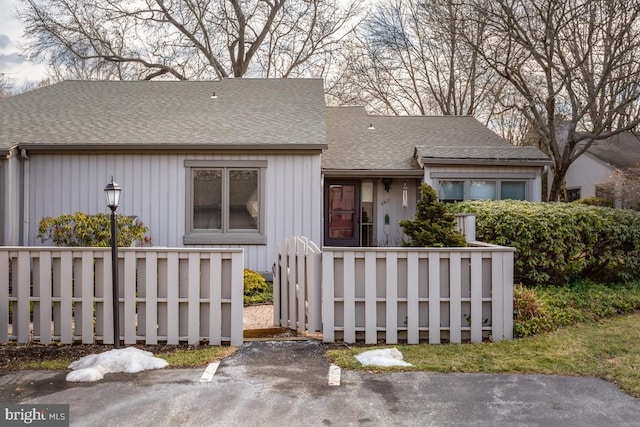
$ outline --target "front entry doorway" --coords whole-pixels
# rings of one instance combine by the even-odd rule
[[[340,246],[349,247],[360,246],[360,181],[346,181],[331,181],[325,182],[325,193],[324,197],[325,201],[324,242],[325,246]]]

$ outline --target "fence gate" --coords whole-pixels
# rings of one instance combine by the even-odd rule
[[[313,333],[321,331],[321,250],[312,242],[304,237],[295,236],[287,239],[280,244],[274,269],[274,323],[279,326],[299,331],[301,333]]]

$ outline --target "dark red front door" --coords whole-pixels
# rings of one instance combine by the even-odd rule
[[[359,210],[360,205],[359,194],[359,182],[339,181],[334,181],[325,183],[325,238],[324,245],[329,246],[359,246],[360,242]]]

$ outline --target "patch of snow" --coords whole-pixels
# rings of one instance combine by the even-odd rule
[[[67,375],[66,380],[70,382],[90,382],[97,381],[103,378],[105,374],[119,372],[134,373],[146,370],[163,368],[168,366],[168,362],[160,358],[154,357],[151,352],[141,350],[134,347],[130,347],[122,349],[116,349],[97,354],[85,356],[76,361],[72,362],[68,367],[73,370]]]
[[[396,348],[391,348],[387,349],[382,349],[366,351],[354,356],[363,366],[377,366],[382,367],[399,366],[408,367],[413,365],[403,360],[403,354]]]

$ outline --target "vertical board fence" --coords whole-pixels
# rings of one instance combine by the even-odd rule
[[[274,269],[274,324],[283,327],[297,330],[303,333],[320,331],[322,322],[321,315],[321,251],[315,244],[304,237],[295,236],[287,239],[280,244]]]
[[[223,342],[239,346],[243,343],[242,328],[244,251],[237,249],[120,248],[119,252],[120,338],[127,344],[164,342],[168,344],[188,343],[195,344],[205,341],[212,345],[219,345]],[[113,305],[111,289],[111,253],[109,248],[96,248],[0,247],[0,343],[15,341],[22,343],[36,341],[44,344],[56,341],[63,343],[113,343]]]
[[[437,344],[444,342],[459,343],[463,341],[480,342],[489,336],[495,341],[513,338],[513,248],[475,243],[473,247],[457,248],[323,248],[322,257],[323,340],[328,343],[339,339],[350,344],[360,340],[373,345],[381,340],[391,344],[402,341],[411,344],[426,342]]]

